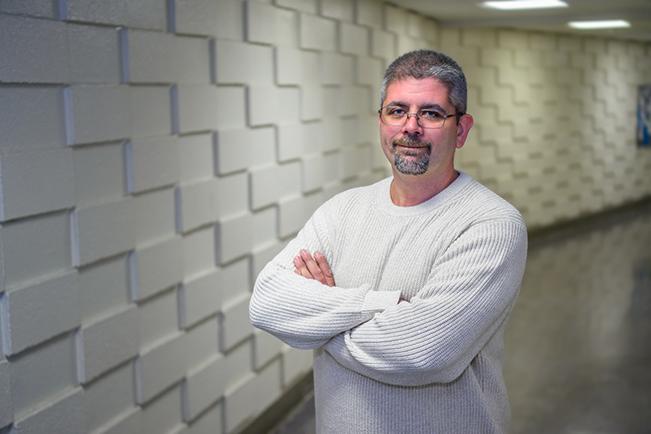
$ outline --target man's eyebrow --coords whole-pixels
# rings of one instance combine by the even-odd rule
[[[442,112],[447,113],[447,112],[441,105],[434,103],[429,103],[423,105],[419,107],[419,110],[428,109],[433,109],[438,110]],[[405,107],[409,107],[410,105],[411,104],[405,102],[399,101],[391,101],[385,105],[385,107],[392,106]]]

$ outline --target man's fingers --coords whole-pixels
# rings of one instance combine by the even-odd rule
[[[314,279],[300,255],[294,258],[294,266],[295,264],[297,274],[299,274],[308,279]]]
[[[325,256],[321,252],[317,252],[313,255],[320,269],[324,276],[325,281],[324,283],[329,286],[335,286],[335,283],[333,274]]]
[[[301,258],[306,265],[308,270],[315,280],[317,280],[322,283],[326,284],[325,276],[324,276],[315,260],[309,252],[305,250],[301,250],[300,253]]]

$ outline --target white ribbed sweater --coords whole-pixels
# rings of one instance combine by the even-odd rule
[[[436,434],[504,433],[508,428],[509,406],[501,369],[503,330],[520,285],[526,260],[527,232],[521,216],[511,205],[462,172],[450,186],[429,200],[413,207],[397,207],[389,199],[390,178],[336,195],[318,209],[295,238],[259,273],[250,304],[250,317],[253,325],[274,335],[295,348],[315,349],[314,371],[317,429],[318,433]],[[295,274],[292,260],[301,248],[324,253],[331,264],[337,287],[329,287]]]

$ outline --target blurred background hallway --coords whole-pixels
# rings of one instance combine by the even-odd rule
[[[651,201],[644,204],[533,235],[530,240],[528,264],[521,292],[506,332],[506,357],[504,370],[512,406],[512,434],[647,434],[651,426],[651,344],[651,213]],[[307,398],[272,434],[314,434],[314,401]]]

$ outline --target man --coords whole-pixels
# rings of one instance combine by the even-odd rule
[[[348,190],[330,199],[316,211],[294,240],[262,270],[256,282],[250,305],[251,322],[296,348],[315,349],[314,370],[317,432],[322,433],[440,433],[505,433],[510,411],[501,369],[503,331],[521,282],[527,250],[526,228],[518,211],[467,175],[454,169],[454,151],[463,146],[474,120],[466,111],[466,81],[460,67],[450,58],[434,51],[418,50],[399,57],[387,69],[383,83],[379,121],[381,146],[392,167],[393,176],[370,186]]]

